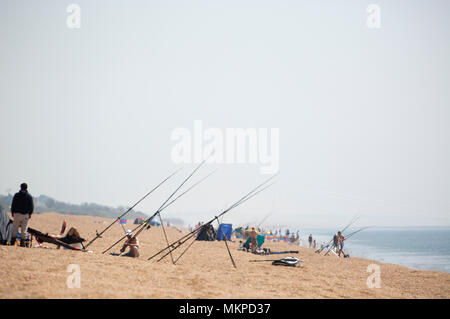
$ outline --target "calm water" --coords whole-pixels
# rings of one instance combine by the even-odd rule
[[[391,263],[404,265],[415,269],[424,270],[438,270],[450,273],[450,227],[429,227],[425,228],[375,228],[363,230],[350,238],[345,243],[344,250],[352,256],[366,258],[386,263]],[[331,238],[335,230],[327,229],[306,229],[299,231],[303,246],[307,245],[307,237],[311,233],[316,240],[319,248],[322,242],[328,242]],[[353,229],[349,229],[344,233],[351,233]]]

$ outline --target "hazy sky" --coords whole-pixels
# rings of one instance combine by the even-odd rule
[[[449,1],[211,1],[61,1],[35,1],[1,0],[0,5],[0,193],[15,192],[21,182],[26,181],[33,196],[44,194],[71,203],[94,202],[112,206],[132,204],[177,167],[185,167],[180,174],[137,208],[151,214],[195,165],[173,164],[171,134],[177,128],[193,129],[194,120],[201,120],[206,128],[280,128],[280,175],[273,187],[226,216],[224,221],[236,223],[259,222],[269,211],[274,211],[266,223],[305,227],[342,226],[355,215],[362,215],[359,225],[401,226],[422,225],[450,225],[450,42]],[[189,222],[208,219],[266,178],[255,164],[206,165],[193,179],[193,183],[216,167],[218,172],[165,212],[166,216],[177,216]],[[80,4],[81,29],[70,29],[67,25],[67,6],[72,3]],[[367,28],[368,7],[373,2],[381,8],[381,29]]]

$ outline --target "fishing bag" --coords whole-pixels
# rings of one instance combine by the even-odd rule
[[[272,265],[279,266],[290,266],[294,267],[299,263],[299,259],[298,259],[294,257],[288,257],[278,260],[276,260],[272,262]]]

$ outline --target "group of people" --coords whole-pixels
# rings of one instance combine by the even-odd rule
[[[14,195],[11,206],[11,214],[13,219],[11,239],[10,243],[14,245],[20,230],[20,246],[25,248],[25,240],[27,236],[28,225],[33,213],[34,209],[33,199],[31,195],[28,191],[28,186],[25,182],[20,185],[20,190]],[[137,237],[133,235],[131,230],[126,230],[126,240],[121,249],[120,250],[120,254],[113,254],[116,255],[136,258],[140,256],[139,249],[139,241]],[[255,253],[258,248],[257,236],[260,229],[257,230],[253,227],[250,232],[247,226],[245,231],[250,239],[247,244],[242,245],[242,240],[240,243],[240,249],[246,250]],[[333,244],[339,257],[342,255],[348,257],[343,251],[345,238],[340,231],[333,236]],[[309,248],[316,248],[317,244],[311,233],[308,238]],[[285,233],[288,237],[290,233],[293,241],[299,240],[299,232],[297,231],[296,236],[287,229]],[[76,236],[80,237],[78,231],[72,227],[66,236]],[[281,234],[281,229],[274,232],[270,231],[269,234]],[[196,230],[204,224],[200,222],[195,226]],[[61,238],[62,234],[59,236],[55,236],[55,238]],[[128,247],[128,253],[126,251]]]
[[[339,230],[333,237],[333,244],[332,248],[340,258],[342,256],[341,255],[346,258],[349,257],[344,251],[344,241],[346,240],[344,235]],[[317,245],[315,238],[314,240],[311,233],[308,238],[309,246],[309,248],[313,248],[316,249]],[[325,244],[326,243],[322,242],[320,250],[325,248]]]
[[[19,191],[13,197],[11,205],[11,215],[13,219],[12,224],[11,238],[9,242],[10,245],[15,245],[20,230],[20,247],[26,247],[26,241],[29,223],[34,211],[33,197],[28,191],[28,187],[27,183],[21,183]],[[130,257],[139,257],[139,241],[137,237],[133,235],[131,229],[125,232],[127,238],[118,255]],[[66,239],[71,239],[75,244],[77,238],[81,238],[79,232],[74,228],[70,228],[66,235],[63,235],[64,230],[58,235],[51,236],[54,238],[59,240]],[[125,251],[129,248],[128,252]]]
[[[309,248],[311,248],[315,249],[317,245],[317,243],[315,239],[314,240],[311,233],[308,238]]]

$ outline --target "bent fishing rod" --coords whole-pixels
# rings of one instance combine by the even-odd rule
[[[218,216],[213,219],[200,227],[195,231],[187,238],[183,241],[178,240],[178,246],[172,249],[172,251],[178,248],[183,244],[193,237],[199,232],[207,227],[207,225],[211,225],[214,220],[217,220],[220,229],[220,224],[218,220]],[[248,200],[272,185],[273,183],[269,185],[252,194],[252,195],[240,201],[231,207],[227,212],[236,207],[242,204],[246,201]],[[174,264],[185,254],[196,241],[195,237],[194,239],[189,245],[178,257],[174,262]],[[234,267],[236,269],[236,265],[232,256],[226,240],[225,239],[225,244],[231,261]],[[166,254],[159,258],[157,261],[158,262],[167,256],[170,253],[166,253]],[[221,230],[223,236],[223,230]]]
[[[206,160],[205,158],[193,171],[177,188],[163,203],[154,214],[147,219],[143,224],[139,225],[133,229],[131,231],[133,234],[135,230],[137,230],[136,234],[133,236],[137,236],[145,227],[150,227],[150,223],[161,211],[169,206],[175,202],[175,200],[171,202],[168,205],[167,203],[175,194],[193,175],[205,162]],[[126,238],[126,235],[125,235],[112,245],[102,252],[102,254],[106,253],[108,251],[119,243],[124,239]],[[180,196],[175,199],[177,199],[181,197],[181,195],[184,195],[187,191],[186,192],[180,195]]]
[[[96,236],[84,247],[86,248],[93,243],[96,239],[100,238],[103,233],[104,233],[118,221],[127,214],[135,207],[147,197],[157,189],[169,179],[181,170],[181,168],[171,174],[162,181],[146,194],[140,199],[132,206],[116,219],[102,231],[100,233],[96,232]]]
[[[260,189],[265,185],[277,175],[274,175],[253,189],[224,211],[220,214],[191,232],[180,238],[158,252],[152,256],[147,259],[150,260],[167,250],[173,248],[172,251],[178,248],[187,241],[194,236],[199,232],[204,229],[217,219],[236,207],[242,204],[246,201],[255,196],[259,193],[272,185],[272,184]],[[167,253],[161,257],[158,261],[159,261],[168,255],[170,253]],[[186,253],[186,249],[182,254]],[[192,245],[191,244],[188,248]]]

